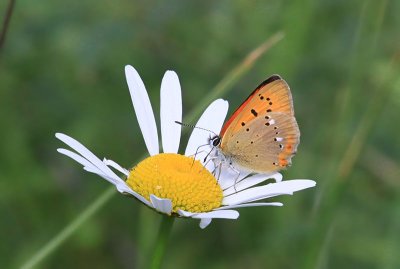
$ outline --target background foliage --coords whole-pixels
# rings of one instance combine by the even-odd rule
[[[399,130],[400,95],[399,56],[400,2],[392,0],[375,1],[367,0],[243,1],[130,1],[126,0],[36,1],[21,0],[17,2],[5,46],[0,56],[0,117],[1,129],[0,152],[0,268],[18,268],[108,188],[107,182],[82,171],[81,166],[56,153],[60,144],[54,137],[54,132],[64,132],[78,139],[98,155],[111,158],[126,167],[131,167],[146,151],[132,108],[123,70],[124,64],[131,64],[138,69],[149,91],[155,113],[159,113],[159,86],[164,72],[170,68],[178,73],[183,90],[184,112],[188,112],[235,66],[253,49],[278,31],[285,32],[285,38],[265,54],[222,98],[229,100],[231,112],[260,82],[273,73],[281,74],[291,85],[297,117],[302,133],[302,141],[291,168],[283,172],[285,178],[311,178],[317,181],[317,187],[283,199],[284,208],[256,208],[240,210],[241,216],[238,221],[216,221],[206,230],[199,229],[197,221],[179,220],[175,224],[163,268],[400,268],[400,145]],[[158,226],[159,216],[130,199],[115,194],[107,204],[83,225],[54,252],[39,264],[40,268],[143,268]],[[3,16],[7,1],[0,1],[0,12]]]

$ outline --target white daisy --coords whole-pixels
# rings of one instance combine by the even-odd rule
[[[61,148],[58,151],[83,165],[86,171],[99,175],[114,185],[119,192],[131,195],[146,205],[160,212],[171,216],[188,217],[201,220],[200,227],[204,228],[209,225],[214,218],[237,219],[240,215],[234,208],[258,206],[283,206],[278,202],[258,202],[278,195],[291,194],[296,191],[315,186],[315,182],[309,179],[282,181],[282,176],[279,172],[272,175],[255,175],[241,174],[239,178],[228,169],[223,169],[218,181],[209,170],[211,167],[202,163],[205,152],[196,153],[196,162],[192,157],[199,146],[207,143],[209,135],[205,130],[194,129],[188,143],[184,155],[178,154],[181,132],[181,125],[174,123],[182,120],[182,110],[181,89],[178,77],[174,71],[166,71],[161,84],[161,98],[160,102],[161,122],[161,139],[164,153],[160,153],[157,127],[151,104],[144,85],[137,71],[131,66],[126,66],[125,72],[136,116],[150,156],[130,170],[125,169],[113,161],[105,159],[101,160],[79,142],[65,134],[57,133],[56,137],[76,152]],[[219,99],[208,106],[196,125],[207,128],[213,132],[219,133],[227,113],[229,102]],[[270,178],[274,178],[277,183],[261,184]],[[123,178],[117,175],[111,168],[123,174]]]

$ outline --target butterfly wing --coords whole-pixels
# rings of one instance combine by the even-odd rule
[[[221,132],[222,139],[220,148],[223,154],[242,169],[253,172],[268,173],[283,169],[291,164],[291,158],[295,153],[299,143],[300,135],[299,129],[294,114],[292,98],[288,84],[280,76],[274,75],[269,78],[258,86],[253,92],[234,113],[224,126]]]
[[[250,172],[269,173],[280,170],[290,165],[292,156],[296,153],[298,143],[299,145],[300,134],[296,120],[292,115],[286,113],[276,112],[272,112],[268,114],[269,119],[259,118],[248,123],[243,131],[233,133],[228,140],[221,144],[221,149],[225,156],[233,162],[234,166]]]

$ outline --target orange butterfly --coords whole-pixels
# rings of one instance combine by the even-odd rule
[[[295,155],[300,139],[300,132],[294,114],[293,103],[289,85],[278,75],[273,75],[259,85],[241,105],[236,110],[223,127],[219,135],[212,137],[209,142],[210,146],[217,149],[214,158],[214,163],[219,167],[223,162],[229,164],[233,169],[237,169],[249,172],[262,173],[272,173],[287,167],[291,164],[291,158]]]

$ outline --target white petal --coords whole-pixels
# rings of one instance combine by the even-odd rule
[[[223,198],[222,205],[235,205],[258,200],[264,199],[275,196],[279,195],[288,194],[293,194],[293,192],[301,190],[312,187],[316,185],[315,181],[309,180],[299,180],[292,180],[284,181],[276,183],[272,183],[264,186],[250,188]]]
[[[271,202],[267,203],[251,203],[243,204],[228,206],[224,206],[217,209],[218,210],[222,209],[223,210],[228,209],[239,208],[250,207],[267,206],[283,206],[283,204],[279,202]]]
[[[258,174],[247,177],[242,180],[235,185],[233,185],[224,191],[224,196],[227,196],[231,194],[236,193],[243,190],[258,184],[268,179],[273,178],[274,178],[276,182],[280,182],[282,177],[283,176],[279,173],[274,173],[276,174],[265,175],[267,174]]]
[[[115,186],[120,193],[128,193],[135,197],[142,202],[148,206],[152,207],[149,201],[139,194],[135,192],[127,185],[125,181],[121,179],[99,159],[92,153],[77,141],[65,135],[61,134],[56,134],[56,137],[82,154],[86,159],[75,153],[71,151],[61,148],[56,150],[59,152],[73,159],[84,166],[84,170],[98,175],[105,179]],[[124,169],[114,162],[108,159],[107,162],[111,162],[118,167]],[[107,173],[103,172],[109,170]],[[93,162],[89,162],[90,159]],[[97,163],[100,166],[96,166]],[[90,155],[89,153],[85,151],[89,151]]]
[[[239,217],[239,213],[235,210],[219,210],[202,213],[195,213],[182,210],[178,210],[178,214],[181,216],[188,217],[197,218],[195,219],[212,218],[217,218],[232,219],[236,219]]]
[[[150,198],[151,202],[156,210],[162,213],[164,213],[168,215],[171,215],[172,209],[172,203],[170,199],[158,198],[158,197],[154,195],[150,195]]]
[[[100,170],[87,160],[78,154],[69,150],[63,148],[59,148],[56,150],[60,153],[69,157],[92,171],[97,171],[102,174],[101,170]]]
[[[97,168],[93,169],[94,168],[84,166],[83,169],[88,172],[93,173],[105,179],[112,184],[116,186],[122,182],[116,181],[111,177],[110,176],[103,173],[98,169]]]
[[[239,174],[227,165],[223,165],[223,169],[218,181],[220,185],[223,190],[227,189],[231,187],[236,183],[236,185],[244,179],[244,178],[250,174],[249,172],[244,171],[240,171],[240,174]]]
[[[190,217],[194,218],[198,218],[202,219],[205,218],[209,218],[213,219],[213,218],[232,219],[237,219],[239,216],[239,212],[235,210],[215,210],[217,211],[213,211],[204,213],[199,213],[192,216]]]
[[[182,216],[183,217],[190,217],[198,213],[194,213],[187,211],[179,209],[177,211],[178,215]]]
[[[205,218],[201,219],[201,220],[199,225],[201,229],[204,229],[205,228],[211,223],[212,219],[210,218]]]
[[[83,169],[88,172],[93,173],[105,178],[105,179],[114,185],[115,185],[114,181],[110,179],[108,179],[108,176],[107,176],[100,171],[100,170],[93,166],[89,167],[88,166],[84,166]]]
[[[238,189],[237,187],[238,183],[239,183],[243,181],[243,186],[245,187],[241,188],[244,189],[257,184],[261,182],[256,182],[255,178],[251,178],[254,176],[258,177],[257,175],[261,175],[263,174],[258,174],[248,177],[247,177],[250,173],[251,172],[244,171],[240,171],[240,175],[238,176],[237,172],[228,166],[224,166],[224,168],[222,171],[221,175],[218,180],[218,181],[220,185],[223,190],[227,190],[229,188],[235,189],[236,186],[236,192]],[[281,182],[282,180],[282,175],[279,173],[275,173],[273,174],[265,174],[264,175],[259,177],[262,177],[266,180],[271,178],[275,179],[275,182]],[[247,181],[249,178],[250,180],[251,181],[245,184],[249,184],[254,181],[254,184],[245,186],[245,185],[244,181]]]
[[[283,177],[282,174],[281,174],[278,172],[270,176],[274,178],[277,183],[280,182],[282,182]]]
[[[174,122],[177,121],[182,122],[182,105],[181,88],[179,80],[177,74],[173,71],[167,71],[162,79],[160,95],[161,95],[160,102],[160,106],[161,132],[162,140],[163,152],[168,153],[176,153],[178,152],[181,134],[181,125]]]
[[[107,160],[109,159],[104,158],[103,161],[107,166],[110,166],[122,173],[126,175],[127,176],[129,175],[129,171],[126,169],[122,167],[118,164],[115,162],[111,160]]]
[[[107,181],[115,186],[116,186],[120,183],[119,182],[115,182],[114,179],[107,175],[101,172],[99,169],[85,166],[84,165],[83,169],[88,172],[93,173],[107,180]]]
[[[137,71],[131,66],[125,66],[125,71],[127,82],[135,112],[139,125],[143,135],[146,146],[151,156],[158,154],[159,152],[158,136],[156,124],[152,107],[146,90],[144,84],[139,75]]]
[[[197,149],[202,145],[208,144],[209,138],[219,134],[228,110],[228,102],[222,99],[218,99],[211,103],[208,107],[204,112],[198,121],[196,125],[198,127],[205,128],[213,132],[211,133],[207,131],[196,128],[195,127],[189,139],[187,147],[185,153],[186,156],[191,156],[195,154]],[[202,161],[209,151],[209,149],[205,149],[205,151],[196,155],[196,159],[198,159]]]
[[[80,154],[102,172],[110,178],[114,180],[114,184],[118,184],[116,183],[123,181],[122,179],[117,176],[114,172],[89,150],[84,146],[80,143],[74,139],[64,134],[60,133],[56,133],[56,137],[63,142]]]
[[[152,204],[142,196],[134,191],[124,182],[116,185],[117,189],[120,193],[126,193],[130,194],[148,206],[153,208]]]

